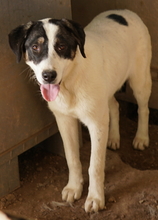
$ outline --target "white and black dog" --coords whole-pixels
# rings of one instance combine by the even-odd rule
[[[85,205],[86,212],[97,211],[104,208],[105,203],[104,194],[104,179],[106,148],[108,146],[113,149],[118,149],[120,145],[118,104],[114,97],[115,92],[120,89],[124,82],[128,80],[138,104],[138,113],[139,115],[137,132],[133,142],[134,148],[142,150],[149,145],[148,126],[148,102],[151,91],[151,77],[150,73],[151,51],[151,43],[148,31],[141,19],[134,13],[128,10],[111,10],[100,14],[94,18],[90,24],[83,30],[79,24],[70,20],[64,19],[60,20],[48,18],[34,22],[30,22],[15,29],[9,34],[9,40],[10,46],[17,57],[18,63],[23,55],[26,62],[33,70],[39,84],[43,98],[48,102],[49,109],[54,113],[63,140],[69,171],[69,180],[62,192],[62,198],[68,202],[72,202],[81,197],[83,186],[82,168],[79,156],[79,142],[77,118],[88,127],[91,139],[91,152],[89,172],[89,190]]]

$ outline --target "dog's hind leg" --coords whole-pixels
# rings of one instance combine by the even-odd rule
[[[129,80],[130,85],[133,90],[133,92],[138,104],[138,126],[135,138],[134,137],[133,145],[135,149],[144,150],[146,146],[147,148],[149,144],[148,124],[149,118],[149,112],[148,103],[151,92],[151,82],[150,67],[146,68],[146,71],[142,72],[138,75],[132,76]]]
[[[55,113],[55,115],[60,133],[63,141],[65,152],[66,157],[69,170],[69,179],[67,184],[64,188],[62,192],[62,198],[64,201],[71,202],[80,198],[82,193],[83,188],[83,184],[82,169],[79,154],[79,142],[78,125],[78,120],[72,117],[57,113]]]
[[[119,126],[119,105],[115,98],[116,97],[112,97],[109,102],[110,119],[109,132],[109,134],[107,146],[112,149],[114,150],[119,149],[120,145],[120,141]]]

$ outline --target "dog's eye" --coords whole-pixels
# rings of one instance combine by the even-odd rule
[[[58,45],[58,49],[57,47],[58,51],[62,51],[65,50],[66,46],[63,44]]]
[[[39,52],[40,51],[40,47],[36,44],[32,45],[32,50],[35,52]]]

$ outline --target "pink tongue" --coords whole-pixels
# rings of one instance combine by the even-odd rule
[[[47,101],[54,101],[56,98],[58,94],[60,88],[59,85],[49,84],[43,84],[45,85],[41,85],[40,88],[43,98]]]

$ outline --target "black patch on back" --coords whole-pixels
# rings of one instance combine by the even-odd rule
[[[124,17],[120,15],[115,14],[111,14],[106,17],[110,19],[111,19],[119,23],[120,24],[127,26],[128,26],[128,23]]]
[[[43,23],[40,21],[38,21],[34,23],[30,29],[26,40],[24,49],[27,50],[28,54],[28,56],[29,60],[34,62],[36,64],[40,63],[42,60],[48,57],[48,39],[46,35],[45,31],[43,27]],[[32,48],[33,45],[38,45],[40,47],[40,51],[38,52],[33,51]],[[38,40],[40,37],[44,38],[44,42],[43,43],[39,43]]]

